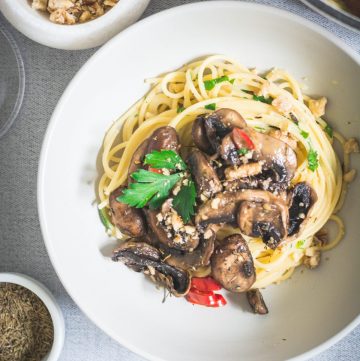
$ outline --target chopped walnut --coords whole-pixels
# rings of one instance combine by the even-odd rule
[[[356,171],[355,169],[351,169],[351,170],[344,174],[343,178],[344,182],[349,183],[350,183],[355,179],[356,175]]]
[[[47,10],[47,4],[48,0],[33,0],[32,4],[32,8],[36,10],[45,11]]]
[[[356,139],[354,138],[350,138],[345,142],[344,149],[345,153],[349,154],[352,153],[359,153],[359,145]]]
[[[327,99],[326,97],[322,97],[318,99],[309,99],[308,104],[308,106],[315,118],[318,118],[324,115],[325,113],[325,107],[327,103]]]
[[[50,21],[60,24],[66,24],[68,25],[78,23],[83,23],[87,21],[92,20],[105,14],[109,10],[117,4],[119,0],[32,0],[32,8],[36,10],[47,11],[50,15],[49,17]]]
[[[319,251],[314,251],[312,256],[305,256],[304,260],[304,264],[307,268],[312,269],[313,269],[319,266],[321,258],[321,252]]]

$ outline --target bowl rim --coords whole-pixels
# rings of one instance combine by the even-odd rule
[[[59,359],[64,344],[65,336],[65,323],[61,309],[55,298],[45,286],[31,277],[23,274],[10,272],[0,272],[0,283],[11,283],[16,284],[28,289],[39,297],[49,311],[53,323],[54,333],[54,337],[52,346],[49,353],[44,357],[43,361],[55,361]]]
[[[59,114],[63,106],[66,102],[77,82],[97,58],[117,41],[119,38],[127,36],[128,32],[136,30],[150,23],[156,18],[164,16],[171,16],[184,9],[201,9],[204,7],[223,8],[227,6],[232,7],[236,6],[240,8],[258,9],[266,12],[271,15],[281,15],[321,35],[345,53],[360,66],[360,54],[344,43],[335,35],[316,24],[300,16],[284,10],[268,5],[249,2],[241,2],[234,0],[217,0],[215,1],[207,1],[185,4],[168,9],[152,15],[143,19],[132,25],[114,37],[92,55],[87,61],[79,70],[70,82],[60,98],[54,110],[47,128],[43,142],[40,155],[38,171],[37,188],[37,201],[40,224],[44,242],[55,271],[67,292],[77,305],[82,304],[77,301],[77,296],[69,291],[67,285],[62,282],[62,278],[57,269],[54,265],[56,264],[48,234],[47,227],[46,216],[43,206],[42,186],[45,175],[45,166],[48,154],[49,147],[55,126],[59,120]],[[326,341],[311,349],[288,360],[295,361],[306,360],[314,356],[327,349],[353,330],[356,326],[360,324],[360,313],[356,318],[336,334]],[[119,343],[133,352],[151,361],[165,361],[164,359],[148,353],[142,350],[137,346],[126,341],[109,330],[105,330],[95,322],[94,318],[85,310],[78,306],[81,311],[96,325],[106,334]]]
[[[23,102],[25,90],[25,80],[26,82],[25,73],[25,68],[22,56],[19,48],[15,40],[9,31],[5,29],[4,25],[0,23],[0,32],[8,42],[9,45],[12,50],[14,57],[15,57],[19,80],[18,89],[14,105],[8,119],[7,119],[2,127],[0,127],[0,139],[7,133],[14,123],[21,108]]]

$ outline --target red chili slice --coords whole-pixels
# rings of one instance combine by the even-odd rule
[[[201,291],[216,291],[221,289],[222,288],[220,284],[217,282],[211,277],[205,277],[201,278],[197,277],[193,277],[191,282],[191,286]]]
[[[247,148],[251,150],[255,149],[255,145],[254,144],[248,135],[245,131],[238,128],[234,128],[232,132],[232,134],[233,140],[235,144],[239,149],[243,147],[245,141],[245,143]]]
[[[149,166],[148,171],[160,174],[162,174],[162,170],[160,169],[150,167]]]
[[[191,303],[208,307],[218,307],[226,305],[227,302],[223,296],[219,294],[215,294],[214,292],[210,291],[211,292],[197,290],[196,288],[191,288],[187,295],[185,297],[187,301]]]

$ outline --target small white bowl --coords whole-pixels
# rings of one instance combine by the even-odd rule
[[[132,24],[142,15],[150,0],[122,0],[105,14],[98,18],[82,24],[66,25],[57,24],[50,21],[48,13],[43,12],[32,9],[30,1],[24,0],[0,0],[0,10],[11,24],[18,30],[31,39],[37,42],[50,47],[69,50],[76,50],[90,48],[101,45],[125,28]]]
[[[48,355],[42,361],[57,361],[59,358],[63,347],[65,336],[65,324],[61,309],[54,297],[47,288],[37,281],[30,277],[22,274],[14,273],[0,273],[0,283],[13,283],[24,287],[28,289],[38,296],[47,308],[51,316],[54,330],[54,338],[52,347]]]

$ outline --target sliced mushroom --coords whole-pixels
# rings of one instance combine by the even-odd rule
[[[119,228],[121,232],[129,236],[134,237],[140,237],[146,234],[146,223],[144,219],[142,210],[130,206],[121,202],[117,201],[117,197],[121,196],[123,189],[126,187],[120,186],[111,193],[109,198],[109,202],[111,213],[112,222],[115,226]]]
[[[247,291],[247,298],[250,305],[254,313],[263,315],[268,313],[269,312],[262,295],[259,289],[254,289]]]
[[[241,158],[238,152],[238,149],[235,144],[232,138],[232,134],[227,134],[222,140],[219,147],[219,154],[221,158],[225,163],[225,164],[232,165],[240,165],[242,162]]]
[[[216,148],[213,147],[209,141],[207,137],[206,132],[204,121],[204,116],[200,116],[195,119],[195,120],[192,127],[192,137],[195,145],[202,151],[208,154],[213,154],[216,152]]]
[[[161,259],[161,254],[157,249],[144,242],[136,242],[132,240],[128,240],[121,244],[113,253],[112,261],[118,261],[122,262],[127,266],[137,272],[142,272],[148,275],[156,283],[166,286],[173,295],[177,296],[184,296],[188,291],[190,287],[190,276],[188,272],[177,268],[165,263]]]
[[[252,162],[254,163],[249,163],[238,166],[227,167],[225,171],[225,176],[227,180],[234,180],[242,178],[248,178],[252,176],[254,176],[262,172],[262,164],[259,162]]]
[[[214,198],[202,204],[198,209],[195,221],[197,225],[203,227],[209,224],[226,223],[230,223],[235,222],[240,203],[244,201],[264,203],[275,204],[279,207],[283,221],[287,223],[288,219],[288,208],[286,202],[280,197],[276,196],[268,191],[250,189],[233,192],[226,192],[217,194]]]
[[[302,182],[295,185],[290,194],[289,218],[288,235],[291,236],[299,232],[300,227],[302,223],[305,219],[314,203],[316,202],[317,196],[314,190],[305,182]]]
[[[192,252],[187,252],[181,251],[161,245],[160,248],[164,255],[164,261],[169,264],[175,267],[186,270],[190,269],[195,270],[200,267],[208,266],[210,262],[210,258],[213,253],[214,249],[215,239],[215,232],[210,229],[200,236],[200,241],[198,247]]]
[[[205,197],[209,198],[222,190],[222,185],[218,177],[216,172],[212,166],[211,166],[206,157],[202,152],[198,150],[194,150],[189,156],[187,160],[191,172],[194,177],[198,195],[199,197],[202,193]]]
[[[145,214],[149,227],[155,236],[161,243],[170,248],[191,252],[199,245],[199,238],[197,234],[192,235],[186,232],[185,226],[177,213],[170,209],[170,212],[164,213],[162,211],[156,210],[144,209]]]
[[[237,219],[239,227],[242,233],[252,237],[261,237],[265,244],[274,250],[278,245],[286,236],[287,219],[283,219],[281,215],[281,210],[276,203],[259,203],[246,201],[241,203],[239,210]]]
[[[135,172],[137,170],[142,167],[142,163],[147,152],[148,147],[149,143],[149,139],[146,139],[141,143],[135,151],[131,159],[130,164],[128,170],[128,183],[132,182],[131,174]]]
[[[146,153],[149,153],[154,150],[170,150],[179,151],[180,145],[178,134],[174,128],[170,126],[164,126],[155,130],[151,136],[149,140],[148,148]]]
[[[224,239],[211,258],[212,274],[213,278],[218,282],[226,289],[232,292],[245,292],[253,285],[256,279],[256,275],[252,256],[246,242],[240,234],[235,234]]]

